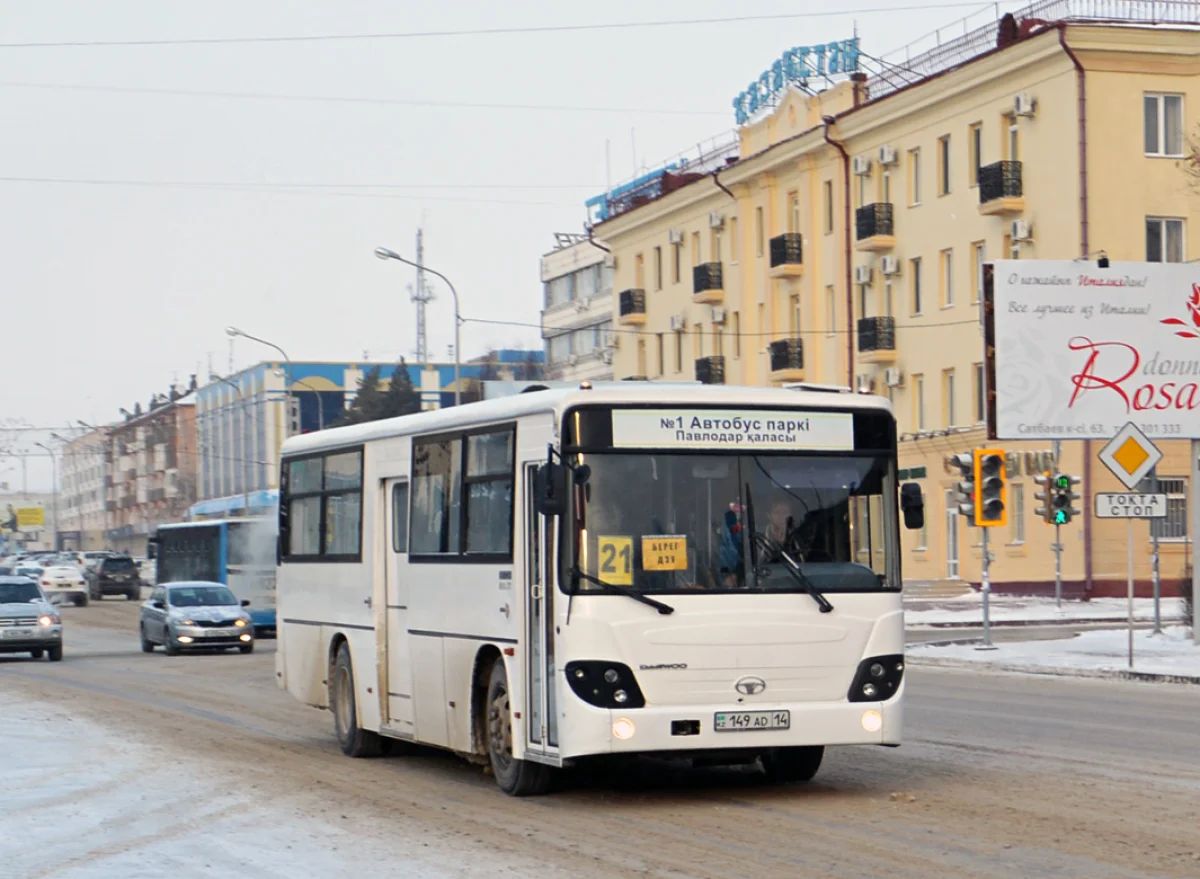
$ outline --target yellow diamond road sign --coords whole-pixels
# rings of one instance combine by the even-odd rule
[[[1135,489],[1142,479],[1151,472],[1163,456],[1159,450],[1141,431],[1134,423],[1129,422],[1103,447],[1099,454],[1099,458],[1120,481],[1130,490]]]

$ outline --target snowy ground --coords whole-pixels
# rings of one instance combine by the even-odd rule
[[[149,741],[135,741],[44,703],[22,701],[0,691],[0,738],[4,771],[0,794],[0,876],[24,879],[191,879],[238,876],[296,879],[309,876],[418,877],[425,879],[469,875],[495,875],[494,869],[465,870],[459,855],[398,834],[385,842],[363,838],[349,820],[340,824],[315,818],[303,802],[272,801],[238,778],[236,771]]]
[[[906,652],[913,659],[949,659],[997,666],[1048,669],[1108,671],[1128,671],[1128,632],[1122,628],[1084,632],[1071,639],[1000,643],[995,650],[983,651],[972,645],[932,645],[910,646]],[[1143,673],[1170,675],[1200,679],[1200,647],[1193,645],[1188,627],[1169,627],[1156,636],[1145,630],[1135,631],[1133,671]]]
[[[1122,621],[1127,619],[1127,599],[1101,598],[1085,601],[1064,601],[1059,609],[1053,599],[992,594],[989,604],[990,620],[995,623],[1045,623],[1087,621]],[[905,623],[910,628],[972,624],[980,624],[982,619],[982,600],[979,592],[959,597],[910,602],[905,607]],[[1183,601],[1171,598],[1161,600],[1161,617],[1164,622],[1175,622],[1183,619]],[[1135,620],[1153,621],[1153,599],[1139,597],[1135,602]]]

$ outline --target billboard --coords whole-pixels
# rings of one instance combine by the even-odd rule
[[[988,358],[988,387],[994,391],[988,410],[989,433],[996,439],[1107,439],[1131,421],[1152,439],[1200,439],[1200,265],[1177,263],[1110,263],[1104,268],[1095,261],[996,261],[985,268],[984,332]]]
[[[44,528],[46,519],[44,508],[40,505],[29,504],[18,506],[8,503],[0,513],[0,532],[17,532]]]

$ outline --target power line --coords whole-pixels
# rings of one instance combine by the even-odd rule
[[[51,90],[67,90],[190,97],[201,97],[304,102],[425,107],[430,108],[483,109],[530,111],[646,114],[661,115],[720,116],[728,115],[723,111],[692,110],[677,108],[635,108],[541,104],[469,102],[344,96],[318,96],[271,93],[233,92],[57,83],[40,83],[1,81],[0,87]]]
[[[166,39],[49,41],[0,44],[1,49],[159,46],[237,44],[292,43],[338,41],[349,41],[527,34],[535,34],[730,24],[919,11],[949,9],[980,6],[979,1],[970,2],[933,3],[802,12],[692,19],[679,19],[564,25],[550,25],[402,32],[306,35],[278,35],[254,37],[221,37]]]
[[[548,332],[560,331],[564,333],[576,330],[594,329],[597,325],[593,324],[585,327],[575,325],[567,326],[544,327],[540,324],[524,322],[462,317],[462,322],[538,329]],[[728,335],[747,338],[762,337],[771,337],[780,338],[798,335],[826,335],[853,334],[856,330],[836,328],[832,330],[818,329],[760,332],[752,333],[746,332],[728,333]],[[936,328],[971,325],[980,326],[978,318],[969,320],[896,325],[895,330]],[[611,334],[621,334],[639,336],[658,336],[658,332],[633,329],[619,329],[610,327],[604,331]],[[664,332],[663,335],[672,335],[676,333],[683,335],[708,335],[706,330],[683,329]]]

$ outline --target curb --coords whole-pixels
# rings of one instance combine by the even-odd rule
[[[1200,676],[1144,672],[1133,670],[1067,668],[1006,663],[939,658],[925,658],[906,656],[908,666],[981,671],[985,673],[1013,673],[1063,677],[1073,677],[1108,680],[1120,680],[1142,682],[1200,685]]]

